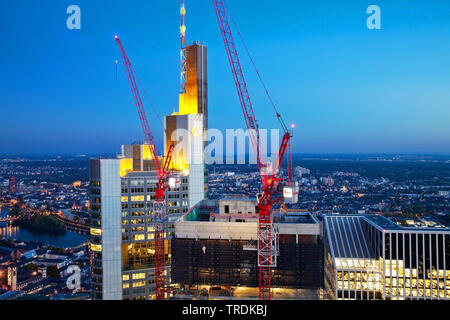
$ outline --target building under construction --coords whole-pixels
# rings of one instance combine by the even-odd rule
[[[257,228],[258,216],[256,199],[241,197],[229,197],[221,200],[203,200],[175,223],[175,232],[172,244],[172,283],[180,284],[179,298],[197,298],[203,296],[224,299],[258,299],[258,271]],[[323,285],[323,245],[319,223],[311,214],[303,212],[286,211],[273,213],[274,227],[276,234],[276,267],[271,270],[272,299],[318,299]]]

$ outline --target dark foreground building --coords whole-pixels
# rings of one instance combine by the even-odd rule
[[[241,197],[218,200],[206,200],[201,202],[186,215],[175,223],[175,238],[172,242],[172,282],[178,284],[182,289],[180,297],[196,297],[204,295],[213,298],[258,298],[259,270],[257,263],[257,225],[256,200]],[[272,272],[273,299],[318,299],[323,285],[323,244],[320,234],[320,226],[317,220],[307,213],[293,212],[280,212],[274,215],[274,225],[277,236],[276,246],[277,250],[277,265]]]

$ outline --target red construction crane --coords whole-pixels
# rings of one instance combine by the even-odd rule
[[[159,160],[155,141],[152,133],[149,124],[141,98],[135,78],[135,73],[131,63],[127,56],[123,46],[118,36],[115,36],[116,41],[119,46],[123,63],[125,68],[132,93],[135,102],[146,141],[151,151],[154,165],[158,179],[155,192],[154,208],[155,240],[155,291],[157,300],[164,300],[167,290],[165,286],[165,246],[164,244],[166,232],[166,225],[167,219],[164,206],[165,202],[165,190],[169,187],[167,178],[169,174],[168,168],[171,160],[174,147],[172,144],[169,148],[162,168]]]
[[[258,200],[259,217],[258,224],[258,255],[259,277],[259,300],[270,300],[271,296],[271,268],[276,267],[276,259],[277,253],[276,238],[271,217],[271,206],[284,198],[275,196],[279,191],[279,187],[282,180],[278,175],[282,160],[287,148],[290,143],[291,135],[284,124],[278,112],[276,114],[282,125],[285,132],[282,141],[276,161],[272,168],[266,163],[260,137],[259,128],[257,123],[237,51],[223,0],[213,0],[215,10],[226,49],[233,76],[252,145],[256,155],[258,167],[263,186],[263,194]],[[289,168],[293,163],[288,160],[288,174],[293,171]]]

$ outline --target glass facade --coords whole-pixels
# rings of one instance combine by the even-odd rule
[[[90,185],[89,189],[90,199],[90,220],[91,230],[90,237],[91,249],[91,253],[90,257],[91,261],[91,283],[92,299],[97,300],[103,300],[103,289],[102,285],[103,281],[102,256],[101,250],[98,250],[102,243],[102,236],[96,232],[92,232],[92,230],[101,230],[101,188],[100,165],[100,160],[94,159],[90,161],[89,171],[90,169]]]
[[[120,193],[120,159],[100,159],[101,183],[101,196],[102,212],[101,216],[102,234],[102,243],[101,245],[102,259],[103,279],[107,279],[107,281],[103,281],[103,300],[122,300],[121,271],[122,264],[121,253],[121,234],[120,230],[121,226]]]
[[[154,222],[153,201],[155,197],[155,190],[157,179],[155,171],[143,172],[129,172],[121,181],[121,226],[118,230],[121,230],[122,278],[123,298],[130,300],[140,300],[153,299],[155,294],[154,277],[155,260],[154,231]],[[179,176],[177,180],[181,182],[177,187],[166,189],[166,214],[168,218],[165,249],[166,275],[166,283],[170,283],[171,247],[171,241],[174,231],[174,222],[189,209],[188,178]]]
[[[329,299],[375,299],[398,300],[425,299],[450,299],[450,272],[446,262],[449,260],[450,230],[429,228],[424,229],[414,228],[402,228],[381,216],[340,216],[325,216],[325,222],[324,235],[326,239],[325,252],[326,265],[325,270],[325,285]]]
[[[91,246],[92,286],[92,299],[114,300],[118,300],[122,299],[121,277],[121,237],[120,230],[121,222],[120,199],[120,160],[116,159],[97,159],[90,161],[90,197],[91,201],[90,214],[90,220],[91,230],[90,234]]]

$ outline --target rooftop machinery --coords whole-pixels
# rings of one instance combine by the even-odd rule
[[[290,141],[292,137],[269,95],[267,90],[258,71],[256,71],[265,90],[275,110],[276,115],[282,126],[284,133],[280,149],[275,163],[272,168],[266,163],[260,137],[259,128],[257,123],[239,58],[236,48],[227,14],[227,11],[223,0],[213,0],[214,7],[219,24],[239,98],[252,145],[256,155],[258,167],[263,186],[263,193],[258,200],[259,217],[258,222],[258,255],[259,277],[259,300],[270,300],[271,296],[271,268],[276,267],[277,246],[275,233],[271,216],[271,206],[285,197],[288,198],[292,196],[293,191],[290,185],[292,170],[292,158],[290,154]],[[287,184],[279,177],[279,170],[286,151],[288,151],[287,164],[288,168],[289,180]],[[283,192],[283,196],[278,196],[275,199],[275,194]]]
[[[169,146],[162,168],[159,160],[155,141],[149,125],[148,121],[135,78],[135,73],[131,63],[127,56],[123,46],[118,36],[114,37],[120,49],[122,59],[127,75],[132,93],[138,112],[140,120],[147,144],[148,144],[152,154],[152,158],[157,175],[158,180],[155,191],[154,211],[155,235],[155,291],[157,300],[164,300],[166,295],[167,290],[165,284],[165,243],[167,218],[164,206],[165,204],[165,191],[169,186],[173,187],[175,183],[174,179],[168,179],[169,173],[168,169],[171,161],[174,145]]]

